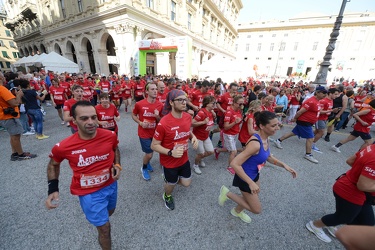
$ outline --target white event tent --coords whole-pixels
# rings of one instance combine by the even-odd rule
[[[241,78],[245,81],[247,77],[255,75],[254,70],[247,70],[251,67],[245,67],[248,65],[244,65],[244,63],[237,60],[233,60],[225,58],[219,56],[215,56],[210,59],[199,66],[198,69],[199,78],[204,78],[208,77],[212,80],[215,80],[220,77],[224,82],[230,83]]]
[[[79,73],[79,66],[75,63],[64,57],[60,55],[55,52],[51,52],[47,54],[43,53],[39,55],[36,55],[24,57],[12,64],[13,68],[17,68],[17,70],[22,70],[22,68],[26,70],[26,73],[34,68],[43,68],[47,71],[49,70],[58,73],[68,72],[71,73]]]

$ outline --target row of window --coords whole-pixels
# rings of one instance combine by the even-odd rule
[[[350,58],[351,62],[352,61],[356,60],[356,58]],[[284,59],[283,57],[279,57],[278,60],[282,60]],[[314,57],[310,57],[309,60],[313,60],[315,59]],[[259,60],[261,58],[257,57],[256,56],[255,60]],[[272,57],[268,57],[267,60],[272,60]],[[290,60],[295,60],[295,57],[291,57]],[[244,57],[244,60],[248,60],[248,57]],[[335,59],[333,58],[332,58],[333,60]],[[374,59],[375,61],[375,58]]]
[[[0,60],[0,68],[4,68],[4,63],[5,63],[6,67],[5,68],[10,68],[11,67],[11,63],[9,62],[2,62]]]
[[[284,37],[288,37],[288,33],[286,33],[285,32]],[[261,34],[260,33],[259,38],[262,38],[264,36]],[[276,37],[276,34],[272,34],[272,37]],[[251,35],[247,35],[247,38],[251,38]]]
[[[15,43],[13,41],[9,41],[9,46],[12,48],[16,48]],[[4,40],[0,40],[0,45],[1,47],[5,47],[5,45],[3,41]]]
[[[7,52],[8,51],[2,51],[2,56],[5,58],[11,59]],[[13,58],[19,58],[20,57],[19,52],[12,52],[13,56]]]

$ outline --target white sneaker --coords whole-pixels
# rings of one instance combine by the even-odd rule
[[[325,233],[322,228],[318,228],[313,225],[313,221],[311,221],[306,224],[306,228],[311,232],[316,235],[319,239],[327,243],[330,243],[332,241]]]
[[[307,154],[303,157],[306,159],[310,161],[311,162],[315,163],[319,163],[318,160],[315,159],[312,154],[307,155],[309,154]]]
[[[275,146],[280,149],[284,148],[281,146],[281,143],[278,139],[274,141]]]
[[[331,147],[332,152],[333,151],[339,153],[341,153],[340,149],[334,145]]]
[[[202,173],[198,165],[193,165],[193,169],[196,174],[200,175]]]
[[[22,134],[23,135],[25,136],[30,135],[34,135],[35,133],[36,132],[28,131]]]
[[[204,161],[202,159],[199,164],[200,167],[206,167],[206,165]]]
[[[336,238],[336,235],[335,234],[338,229],[337,227],[332,226],[330,227],[326,227],[326,228],[330,235]]]
[[[65,122],[63,121],[61,121],[61,125],[65,125]]]

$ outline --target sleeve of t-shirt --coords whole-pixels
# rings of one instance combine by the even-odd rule
[[[68,101],[67,99],[64,103],[63,111],[70,111],[70,106]]]
[[[139,105],[137,102],[134,107],[133,112],[134,115],[138,115],[139,113]]]
[[[159,140],[157,141],[162,141],[164,137],[165,133],[165,130],[163,125],[161,125],[163,124],[159,122],[156,128],[154,135],[154,139]]]
[[[307,110],[308,110],[312,107],[311,106],[310,100],[308,100],[302,104],[302,107],[306,109]]]
[[[205,114],[201,109],[194,118],[197,122],[202,121],[206,118],[206,115]]]
[[[65,158],[62,156],[65,155],[63,151],[62,151],[59,143],[58,143],[56,144],[55,144],[51,151],[49,155],[50,158],[59,163],[63,161]]]
[[[1,96],[5,101],[9,101],[9,100],[17,98],[11,93],[11,92],[6,89],[4,89],[1,94]]]
[[[225,113],[224,122],[230,122],[232,114],[230,111],[228,111]]]

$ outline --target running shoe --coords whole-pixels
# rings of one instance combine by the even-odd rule
[[[18,156],[18,160],[26,160],[36,158],[37,156],[36,154],[32,154],[28,152],[24,152],[23,154],[19,155]]]
[[[61,121],[61,125],[65,125],[65,122],[63,121]]]
[[[326,142],[330,142],[330,137],[329,136],[325,136],[324,139]]]
[[[314,150],[314,151],[322,154],[323,153],[319,148],[314,145],[312,146],[312,150]]]
[[[199,164],[200,167],[206,167],[206,165],[204,161],[202,159]]]
[[[12,154],[11,157],[11,161],[18,161],[19,159],[18,160],[19,156],[17,152],[16,154]]]
[[[339,153],[341,153],[340,149],[338,148],[340,147],[336,147],[334,144],[331,148],[332,151]]]
[[[37,139],[41,140],[49,138],[49,136],[43,134],[38,136],[37,135]]]
[[[338,229],[337,227],[332,226],[330,227],[326,227],[326,228],[330,235],[334,237],[335,239],[336,237],[336,235],[335,234]]]
[[[216,147],[219,148],[223,148],[221,140],[220,142],[219,140]]]
[[[228,165],[227,170],[231,175],[235,175],[235,172],[233,168],[229,166]]]
[[[149,172],[153,172],[154,171],[153,168],[149,162],[147,165],[147,169]]]
[[[236,217],[240,218],[243,222],[247,223],[251,223],[251,219],[250,216],[249,216],[243,211],[242,211],[239,213],[236,212],[234,207],[233,209],[232,207],[231,211],[230,211],[233,216]]]
[[[305,154],[304,158],[307,160],[308,160],[313,163],[319,163],[318,160],[315,159],[312,154]]]
[[[332,241],[326,234],[323,230],[322,228],[318,228],[314,226],[312,221],[311,221],[306,224],[306,228],[311,232],[317,236],[317,238],[327,243],[330,243]]]
[[[164,192],[163,197],[163,199],[165,203],[166,208],[169,210],[174,210],[175,207],[174,202],[172,195],[167,196]]]
[[[148,172],[147,168],[145,169],[144,170],[142,166],[141,170],[143,179],[147,181],[151,180],[150,179],[150,176]]]
[[[227,196],[227,195],[229,191],[229,189],[225,186],[223,185],[220,190],[220,193],[218,198],[218,202],[220,206],[223,206],[225,202],[229,199]]]
[[[28,131],[22,134],[22,135],[26,136],[29,135],[33,135],[36,133],[34,132]]]
[[[193,167],[194,172],[199,175],[202,173],[199,167],[199,166],[194,164]]]
[[[218,158],[220,154],[220,153],[217,148],[214,149],[215,159],[218,160]]]
[[[283,147],[282,148],[281,143],[279,139],[278,139],[274,141],[274,144],[277,148],[282,149]]]

